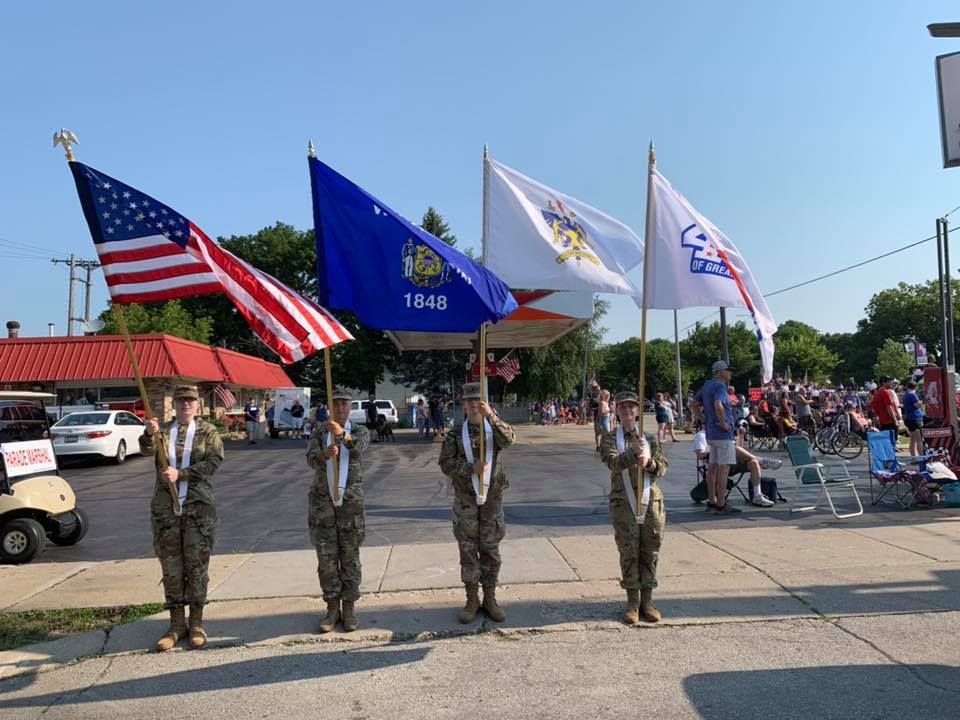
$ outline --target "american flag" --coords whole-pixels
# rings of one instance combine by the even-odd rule
[[[225,408],[230,409],[238,406],[239,404],[235,396],[230,389],[220,383],[215,389],[215,393],[217,397],[221,402]]]
[[[496,373],[503,378],[508,385],[516,376],[520,374],[520,364],[519,357],[513,353],[516,351],[512,351],[496,363]]]
[[[117,180],[78,162],[70,162],[85,216],[95,244],[113,302],[120,304],[164,301],[203,294],[223,292],[228,296],[260,339],[280,356],[283,363],[292,363],[339,342],[353,339],[349,332],[324,308],[222,248],[191,221],[155,199]]]

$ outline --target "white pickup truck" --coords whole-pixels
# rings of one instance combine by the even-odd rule
[[[376,399],[375,401],[378,411],[378,417],[383,417],[387,425],[393,425],[397,424],[399,420],[397,410],[392,401]],[[353,400],[351,403],[351,409],[349,419],[352,424],[363,423],[367,423],[367,416],[366,411],[369,404],[369,400]]]

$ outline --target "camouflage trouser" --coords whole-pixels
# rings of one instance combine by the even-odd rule
[[[365,536],[364,498],[360,485],[350,485],[346,490],[341,507],[335,507],[325,487],[321,492],[314,489],[310,491],[308,519],[311,544],[315,545],[318,561],[318,575],[325,602],[340,599],[347,601],[357,601],[360,596],[361,572],[360,549]]]
[[[635,514],[626,500],[617,498],[610,501],[609,506],[612,524],[619,553],[622,578],[621,587],[629,590],[638,589],[651,589],[657,587],[656,571],[666,519],[662,499],[651,499],[643,524],[637,525]]]
[[[479,583],[485,586],[496,585],[501,564],[499,545],[505,534],[505,523],[502,505],[502,494],[488,494],[484,505],[478,505],[475,496],[457,491],[454,496],[453,509],[453,525],[454,535],[458,543],[461,569],[461,580],[465,583]]]
[[[217,518],[215,508],[207,504],[194,502],[185,506],[182,515],[178,517],[170,513],[151,512],[154,549],[162,568],[166,607],[170,608],[191,604],[205,604],[207,596],[209,558],[213,548]]]

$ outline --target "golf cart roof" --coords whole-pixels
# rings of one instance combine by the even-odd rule
[[[49,393],[26,391],[0,391],[0,400],[22,400],[49,401],[55,399],[56,395]]]

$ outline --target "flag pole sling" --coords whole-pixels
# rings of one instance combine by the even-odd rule
[[[328,418],[332,419],[333,400],[332,365],[330,347],[324,348],[324,355],[325,377],[328,407]],[[337,457],[332,463],[333,469],[333,500],[335,504],[340,503],[339,474],[340,465]]]
[[[480,374],[481,401],[487,402],[486,353],[486,322],[480,326],[479,334]],[[483,462],[485,458],[485,418],[481,418],[479,441],[479,453],[478,458]],[[480,498],[485,500],[487,491],[485,483],[485,472],[479,476],[479,482]]]
[[[640,405],[639,416],[639,435],[641,442],[644,437],[644,398],[646,359],[646,344],[648,293],[650,281],[650,261],[651,239],[653,235],[653,172],[656,162],[652,140],[649,147],[647,201],[645,228],[643,281],[641,317],[641,340],[640,357],[639,396]],[[644,467],[640,465],[637,475],[637,486],[635,495],[637,499],[636,518],[638,524],[642,524],[644,519],[641,514],[641,501],[643,483]]]
[[[486,267],[489,226],[489,176],[488,147],[484,143],[482,161],[483,168],[482,217],[481,264]],[[479,360],[481,401],[487,402],[486,361],[486,324],[484,321],[479,328]],[[481,418],[479,438],[479,453],[478,458],[483,462],[485,458],[485,419]],[[485,472],[479,476],[478,483],[480,498],[485,500],[487,490],[484,481]]]
[[[144,407],[145,416],[147,420],[154,419],[151,403],[145,386],[137,358],[121,308],[118,304],[113,303],[112,307],[125,344],[128,357],[132,367]],[[166,469],[168,465],[168,449],[162,435],[157,435],[156,439],[157,447],[157,454],[160,459],[161,469]],[[174,512],[178,514],[182,511],[177,490],[173,483],[166,482],[172,500]]]

